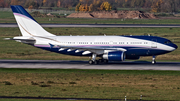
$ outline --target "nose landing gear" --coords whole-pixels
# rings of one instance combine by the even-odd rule
[[[156,56],[153,56],[152,60],[152,64],[156,64],[156,60],[155,62]]]

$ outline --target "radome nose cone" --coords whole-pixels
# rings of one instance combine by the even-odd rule
[[[175,45],[175,49],[179,48],[177,47],[179,46]]]
[[[175,44],[173,44],[173,47],[176,49],[179,47]]]

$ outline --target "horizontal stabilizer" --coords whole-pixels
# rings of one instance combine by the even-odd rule
[[[33,44],[37,41],[31,37],[27,37],[19,36],[21,37],[8,38],[4,38],[4,40],[17,40],[15,41],[20,42],[28,44]]]
[[[12,38],[4,38],[4,40],[12,40]]]

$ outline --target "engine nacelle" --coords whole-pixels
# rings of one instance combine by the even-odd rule
[[[110,61],[124,61],[125,59],[125,53],[121,51],[116,51],[114,52],[110,52],[106,54],[103,55],[103,59],[106,59]]]

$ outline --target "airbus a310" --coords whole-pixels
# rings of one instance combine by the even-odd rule
[[[173,43],[169,40],[164,38],[153,36],[105,36],[107,35],[101,36],[57,36],[48,32],[42,28],[32,16],[21,6],[17,5],[16,5],[11,6],[11,7],[19,28],[22,34],[22,36],[13,37],[12,40],[16,40],[16,41],[35,46],[35,47],[54,52],[62,54],[64,54],[76,56],[91,56],[91,59],[89,60],[89,64],[107,63],[109,61],[123,61],[126,59],[138,59],[142,56],[152,56],[152,64],[156,63],[155,58],[158,55],[168,53],[177,49],[179,47]],[[97,61],[96,57],[101,57]]]

